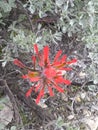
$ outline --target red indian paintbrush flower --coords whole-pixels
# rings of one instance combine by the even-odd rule
[[[61,93],[65,91],[63,90],[65,89],[61,88],[60,84],[64,84],[69,85],[71,84],[71,81],[64,78],[63,79],[62,71],[66,71],[71,70],[71,68],[67,68],[68,65],[76,62],[78,60],[74,59],[73,59],[69,61],[66,60],[68,56],[64,55],[61,58],[62,50],[58,51],[52,63],[50,62],[49,57],[49,47],[47,46],[44,47],[42,53],[39,52],[37,44],[34,45],[35,55],[32,56],[33,68],[30,68],[25,65],[20,61],[17,59],[14,60],[14,64],[22,68],[24,68],[28,70],[28,72],[27,74],[22,76],[22,78],[31,80],[29,81],[34,83],[34,84],[26,93],[26,97],[30,96],[33,90],[34,91],[39,93],[36,100],[36,103],[39,103],[40,100],[44,95],[47,89],[49,92],[50,96],[54,96],[53,88],[54,90],[54,88]],[[37,64],[37,69],[36,67]]]

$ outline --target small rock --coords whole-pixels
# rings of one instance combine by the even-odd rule
[[[82,93],[80,94],[81,98],[81,99],[85,99],[86,95],[86,93]]]

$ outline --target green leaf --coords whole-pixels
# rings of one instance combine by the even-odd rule
[[[0,18],[2,18],[2,13],[0,13]]]
[[[9,0],[8,2],[11,8],[14,7],[16,7],[15,2],[15,0]]]
[[[12,126],[11,129],[12,130],[16,130],[16,126]]]
[[[15,2],[15,0],[9,0],[8,2],[2,1],[0,1],[0,6],[1,8],[5,13],[10,12],[13,7],[16,7]]]
[[[56,0],[56,5],[59,7],[63,5],[64,4],[64,0]]]
[[[0,111],[3,110],[4,107],[1,103],[0,106]]]
[[[5,129],[6,130],[5,127],[5,126],[1,121],[0,123],[0,128],[1,130]]]

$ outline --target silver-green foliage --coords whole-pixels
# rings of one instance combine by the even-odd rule
[[[77,34],[78,38],[75,40],[80,40],[84,38],[85,40],[85,36],[87,36],[90,32],[89,27],[91,27],[92,26],[94,21],[92,16],[95,12],[94,13],[93,1],[85,0],[87,1],[77,0],[61,0],[63,1],[57,0],[47,0],[49,1],[44,0],[38,1],[40,0],[28,0],[27,4],[23,4],[24,8],[26,8],[31,12],[32,16],[33,14],[37,14],[39,18],[41,18],[46,17],[50,15],[52,17],[57,17],[57,21],[53,24],[55,25],[50,25],[47,27],[43,27],[41,23],[37,24],[36,25],[36,31],[35,29],[33,33],[30,30],[29,33],[21,27],[18,27],[14,26],[14,31],[13,31],[13,27],[12,30],[10,28],[11,34],[10,38],[21,47],[27,49],[28,51],[30,47],[31,48],[30,44],[32,44],[32,42],[36,42],[41,44],[41,45],[46,43],[53,42],[57,44],[60,40],[61,42],[62,36],[63,34],[67,33],[69,37],[75,35],[73,34]],[[14,36],[12,32],[17,32]],[[29,6],[28,7],[28,3],[29,1]],[[13,7],[13,4],[10,6]],[[8,0],[10,1],[12,0]],[[18,22],[17,20],[16,22]],[[11,26],[13,26],[12,24]]]
[[[88,2],[88,7],[89,23],[89,31],[87,31],[87,34],[82,38],[84,42],[85,40],[86,42],[86,47],[90,50],[88,51],[89,53],[89,58],[90,58],[92,63],[91,64],[89,68],[88,69],[88,73],[91,75],[88,75],[92,78],[89,80],[93,80],[96,85],[98,82],[98,1],[96,0],[92,0]]]
[[[17,7],[15,5],[15,0],[8,0],[8,2],[3,0],[0,1],[0,6],[1,10],[5,12],[5,13],[10,12],[13,7]]]
[[[30,11],[32,15],[35,14],[37,14],[39,18],[42,18],[51,15],[53,18],[53,16],[57,17],[57,21],[54,24],[54,26],[50,25],[49,24],[49,28],[44,27],[43,28],[41,23],[37,24],[36,25],[36,31],[35,29],[33,33],[30,30],[29,34],[25,31],[23,27],[19,26],[14,26],[14,30],[10,28],[11,36],[9,37],[21,47],[25,46],[23,47],[28,50],[29,46],[31,49],[30,45],[33,42],[37,42],[41,44],[45,44],[47,42],[52,42],[57,43],[62,39],[62,35],[65,33],[67,33],[69,37],[72,36],[74,35],[72,34],[77,34],[78,38],[75,40],[79,40],[83,39],[87,40],[87,35],[89,39],[89,37],[91,30],[92,27],[94,23],[94,14],[98,12],[93,11],[95,10],[94,3],[97,4],[97,0],[88,0],[84,1],[80,0],[61,0],[63,1],[57,0],[47,0],[49,1],[44,0],[38,1],[40,0],[28,0],[27,4],[23,4],[24,8],[26,7]],[[2,12],[7,13],[5,12],[10,12],[12,8],[16,7],[15,2],[15,0],[8,0],[8,2],[1,0],[0,3],[0,8],[1,6],[0,13],[0,17],[2,17]],[[13,36],[13,32],[18,32],[14,35]],[[16,22],[18,23],[19,21],[17,20]],[[29,1],[29,6],[28,7],[28,3]],[[6,5],[6,9],[5,7]],[[13,26],[12,24],[11,26]],[[97,7],[96,8],[97,10]]]
[[[7,16],[12,9],[13,8],[15,8],[16,7],[15,0],[10,0],[6,1],[4,0],[0,0],[0,23],[3,24],[5,23],[2,21],[3,18]]]
[[[94,6],[93,8],[94,1],[92,0],[91,1],[89,0],[84,1],[80,0],[53,0],[55,1],[51,0],[48,1],[44,0],[38,1],[40,0],[29,0],[29,5],[28,9],[31,13],[32,15],[37,12],[39,17],[41,18],[45,17],[49,15],[49,12],[54,15],[58,17],[57,23],[55,23],[54,30],[52,33],[55,35],[55,32],[60,32],[59,35],[60,33],[59,37],[62,37],[63,34],[66,33],[67,33],[69,37],[73,35],[73,34],[77,34],[78,36],[78,40],[81,40],[82,37],[88,33],[89,33],[89,25],[90,27],[92,26],[94,21],[93,22],[93,17],[92,17],[95,12],[94,11]],[[46,35],[49,35],[51,38],[52,39],[51,35],[50,35],[50,31],[48,31],[49,33]],[[28,5],[26,4],[23,6],[25,7]],[[54,37],[55,41],[56,43],[56,39]],[[43,35],[42,35],[43,37],[45,36]],[[44,31],[43,29],[42,32]],[[54,41],[53,39],[52,41]],[[62,32],[62,35],[61,34]],[[58,42],[58,39],[57,40]]]
[[[63,1],[57,0],[47,0],[49,1],[44,0],[38,1],[40,0],[28,0],[28,2],[22,6],[24,6],[24,8],[28,8],[32,15],[35,14],[37,14],[39,18],[41,18],[46,17],[50,15],[52,17],[57,17],[57,20],[54,25],[55,26],[49,25],[49,28],[44,27],[43,28],[41,23],[37,24],[36,29],[33,34],[30,33],[33,40],[31,40],[31,42],[35,41],[41,44],[44,44],[49,42],[53,42],[57,44],[60,40],[61,42],[62,36],[63,34],[67,33],[69,37],[75,35],[73,34],[77,34],[78,38],[75,40],[80,40],[84,38],[84,40],[86,35],[87,37],[90,32],[89,27],[91,27],[93,24],[93,17],[92,17],[95,12],[94,13],[93,1],[85,0],[87,1],[77,0],[61,0]],[[19,40],[20,42],[20,44],[25,44],[24,48],[25,47],[30,46],[30,42],[28,45],[24,37],[26,36],[26,39],[30,38],[25,35],[27,34],[24,34],[23,30],[20,29],[21,30],[17,33],[17,37],[15,34],[15,38],[13,35],[13,41],[17,42],[19,45]],[[23,42],[22,38],[23,39],[25,40]],[[28,7],[28,3],[29,1],[29,5]],[[17,29],[19,30],[19,28]],[[20,40],[18,39],[22,39]]]

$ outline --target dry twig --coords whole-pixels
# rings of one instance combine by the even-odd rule
[[[26,130],[23,128],[23,123],[21,117],[19,113],[19,110],[17,104],[15,100],[15,98],[8,85],[6,81],[7,80],[2,80],[2,81],[4,85],[4,90],[6,94],[6,96],[7,94],[12,104],[14,112],[14,116],[17,127],[18,130],[19,126],[22,126],[22,130]]]

